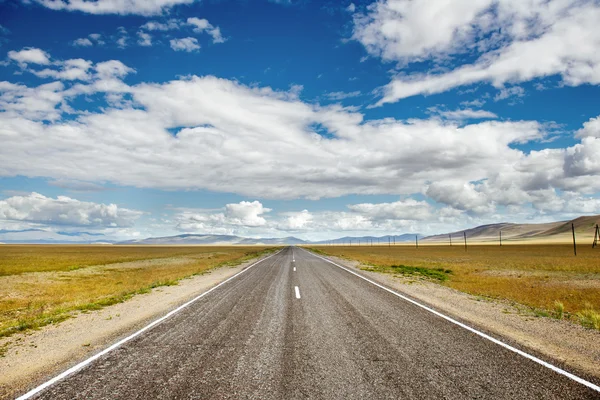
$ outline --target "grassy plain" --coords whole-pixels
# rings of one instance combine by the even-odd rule
[[[147,292],[154,287],[177,284],[180,279],[205,272],[217,266],[233,265],[277,249],[272,247],[176,246],[126,246],[34,245],[0,245],[0,337],[64,320],[77,312],[92,310],[124,301],[136,294]]]
[[[314,246],[313,248],[325,254],[358,261],[362,264],[363,269],[421,279],[428,279],[473,295],[510,300],[533,308],[538,314],[577,320],[586,326],[600,329],[600,249],[589,246],[578,246],[577,257],[573,255],[572,245],[547,244],[510,244],[501,247],[497,245],[471,245],[466,252],[462,246],[434,245],[420,245],[418,249],[413,245],[383,246]]]

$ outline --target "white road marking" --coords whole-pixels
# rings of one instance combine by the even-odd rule
[[[296,272],[296,267],[293,267],[293,271]]]
[[[171,311],[164,316],[152,322],[138,331],[114,344],[97,354],[83,361],[60,374],[23,395],[17,398],[16,400],[25,400],[30,398],[50,386],[83,368],[99,358],[110,352],[155,326],[177,313],[221,286],[234,279],[258,264],[278,254],[281,250],[280,251],[260,260],[256,262],[222,282],[184,304]]]
[[[300,299],[301,298],[299,288],[298,286],[295,286],[295,294],[297,299]]]
[[[600,392],[600,387],[586,380],[564,370],[538,358],[503,342],[460,322],[418,302],[392,290],[378,283],[355,272],[330,260],[303,249],[310,254],[334,265],[368,282],[417,306],[442,318],[471,332],[479,336],[505,348],[526,358],[569,378],[595,391]]]

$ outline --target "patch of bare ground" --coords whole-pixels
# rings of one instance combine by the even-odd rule
[[[178,285],[155,288],[151,292],[138,295],[125,302],[106,307],[100,310],[81,313],[59,324],[48,325],[38,330],[13,335],[9,337],[0,338],[0,399],[11,398],[76,364],[141,328],[156,319],[249,266],[255,259],[233,267],[225,266],[211,270],[201,275],[181,280]],[[166,260],[146,260],[119,264],[119,269],[140,267],[140,263],[164,263]],[[92,267],[86,270],[71,271],[65,275],[75,273],[94,274]],[[185,263],[190,261],[183,258],[169,260],[169,262]],[[48,277],[31,276],[24,279],[47,279]],[[53,276],[65,274],[52,272]],[[105,266],[97,268],[103,270]]]
[[[332,260],[359,272],[373,280],[407,295],[444,313],[490,333],[497,337],[504,337],[509,341],[525,347],[585,375],[600,379],[600,330],[587,329],[573,322],[537,316],[530,308],[511,302],[474,296],[424,279],[367,271],[362,268],[359,262],[328,256]],[[589,283],[598,286],[598,281],[579,281],[579,284]]]

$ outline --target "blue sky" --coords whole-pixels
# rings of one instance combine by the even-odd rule
[[[186,233],[223,233],[250,236],[295,236],[311,240],[363,234],[439,233],[491,222],[542,222],[600,213],[600,33],[600,4],[593,0],[458,0],[434,3],[426,0],[323,1],[65,0],[0,1],[0,240],[115,240]]]

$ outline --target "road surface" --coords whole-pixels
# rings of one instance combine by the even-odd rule
[[[600,393],[443,319],[301,249],[289,247],[251,268],[157,325],[79,370],[31,397],[43,399],[326,399],[577,399],[600,398]]]

